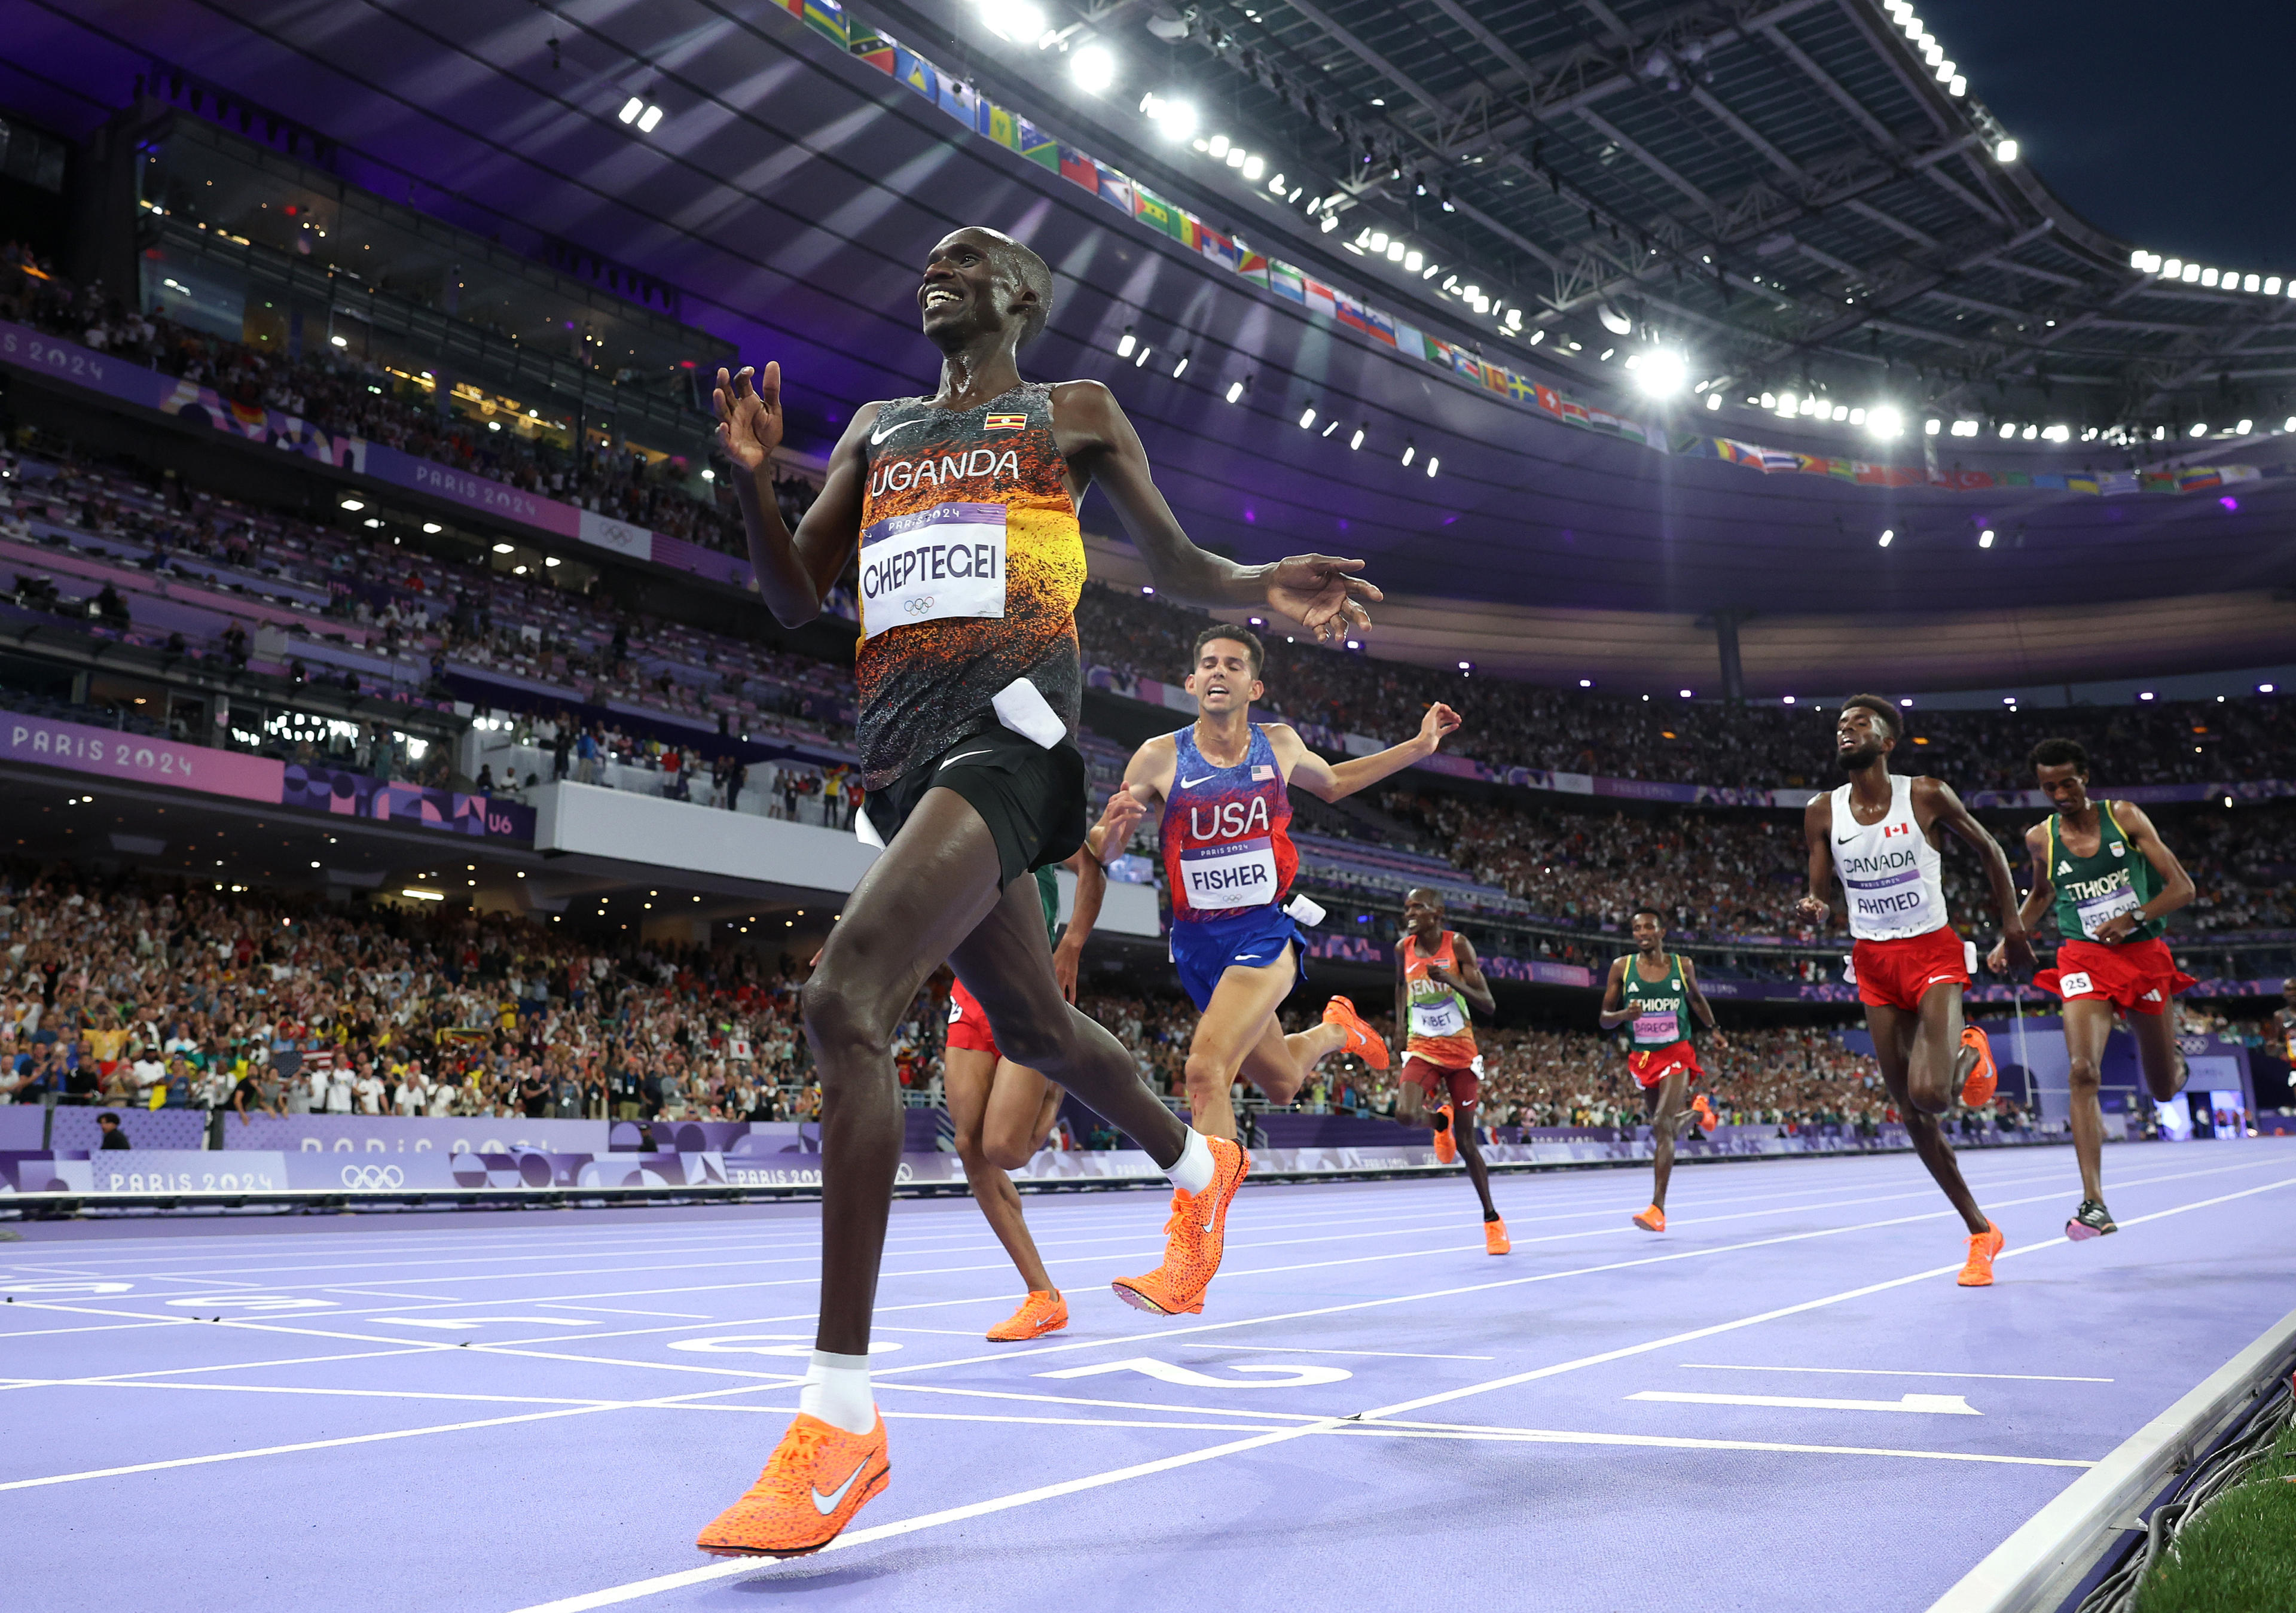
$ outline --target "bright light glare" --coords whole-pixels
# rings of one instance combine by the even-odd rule
[[[663,119],[665,111],[658,105],[649,105],[637,120],[637,127],[642,133],[652,134]]]
[[[1686,366],[1680,354],[1661,348],[1653,348],[1640,355],[1640,363],[1636,366],[1637,379],[1644,391],[1659,397],[1670,396],[1681,391],[1686,381]]]
[[[1226,400],[1232,405],[1238,402],[1244,390],[1244,384],[1241,380],[1231,383],[1226,391]]]
[[[627,124],[634,122],[644,109],[645,104],[641,97],[632,96],[624,103],[618,115],[620,122]]]
[[[1143,114],[1157,124],[1165,137],[1175,142],[1185,142],[1193,136],[1197,123],[1196,111],[1191,103],[1182,101],[1173,101],[1151,92],[1143,97],[1140,107]]]
[[[1116,78],[1116,61],[1111,52],[1100,45],[1086,45],[1071,54],[1071,78],[1078,86],[1091,94],[1103,93],[1112,86]]]
[[[984,23],[1001,38],[1016,41],[1033,41],[1044,33],[1047,27],[1046,13],[1029,0],[982,0],[980,10]]]
[[[2020,151],[2019,143],[2013,139],[2005,139],[1999,143],[1996,149],[1997,160],[2005,166],[2017,162]]]
[[[1866,425],[1869,432],[1876,438],[1887,440],[1898,437],[1903,432],[1904,421],[1901,412],[1893,406],[1883,404],[1875,407],[1866,414]]]
[[[1879,547],[1886,548],[1892,543],[1894,537],[1894,530],[1884,530],[1880,535],[1878,541]]]

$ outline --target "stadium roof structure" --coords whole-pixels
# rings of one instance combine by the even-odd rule
[[[1038,0],[673,0],[493,12],[438,1],[332,9],[244,0],[226,13],[184,0],[23,0],[0,103],[118,151],[167,115],[210,116],[382,195],[562,267],[570,245],[627,277],[676,288],[680,317],[785,369],[794,427],[825,448],[863,402],[928,386],[934,362],[914,311],[924,250],[953,226],[984,222],[1030,240],[1055,269],[1058,307],[1028,371],[1108,380],[1142,429],[1173,507],[1198,539],[1248,561],[1309,549],[1363,555],[1391,590],[1475,603],[1478,666],[1562,679],[1601,643],[1652,678],[1712,680],[1718,640],[1742,626],[1748,669],[1794,655],[1787,688],[1854,684],[1882,615],[1924,645],[1926,687],[2108,673],[2140,642],[2156,671],[2266,664],[2296,632],[2295,300],[2237,266],[2188,266],[2103,234],[2054,198],[1904,0],[1722,0],[1684,5],[1581,0],[1226,0],[1183,9]],[[1439,632],[1407,653],[1442,659]]]

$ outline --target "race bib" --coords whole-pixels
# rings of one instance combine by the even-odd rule
[[[1463,1033],[1466,1028],[1465,1016],[1456,998],[1447,996],[1440,999],[1411,1005],[1409,1010],[1410,1031],[1414,1036],[1431,1038],[1454,1036]]]
[[[1271,837],[1183,851],[1180,866],[1187,904],[1191,909],[1211,909],[1249,907],[1271,902],[1277,893],[1276,864]]]
[[[1632,1038],[1638,1042],[1670,1044],[1680,1040],[1677,1012],[1672,1010],[1640,1014],[1632,1021]]]
[[[2061,973],[2059,983],[2061,995],[2067,1000],[2089,994],[2095,989],[2091,976],[2087,972]]]
[[[2132,885],[2125,885],[2097,897],[2077,902],[2076,909],[2085,938],[2095,940],[2103,926],[2112,918],[2138,910],[2143,905]]]
[[[1002,618],[1005,613],[1006,506],[1001,504],[953,503],[877,522],[864,531],[857,562],[865,638],[873,638],[894,627],[947,618]]]

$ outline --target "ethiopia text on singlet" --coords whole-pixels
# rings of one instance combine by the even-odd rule
[[[858,737],[865,786],[877,790],[951,745],[996,723],[991,703],[1002,689],[1025,677],[1073,737],[1080,712],[1080,675],[1074,613],[1086,571],[1079,526],[1054,435],[1050,387],[1026,383],[980,408],[948,412],[914,398],[884,402],[864,444],[867,473],[858,565],[862,636],[857,654]]]

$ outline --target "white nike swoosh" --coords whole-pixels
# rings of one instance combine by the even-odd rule
[[[939,766],[943,769],[955,762],[972,757],[992,753],[989,749],[985,748],[980,750],[963,753],[945,759]]]
[[[1260,954],[1241,954],[1235,955],[1236,960],[1256,959]]]
[[[893,433],[914,425],[925,424],[925,416],[916,416],[881,429],[873,430],[870,438],[871,446],[879,445]]]
[[[1193,779],[1185,779],[1181,781],[1181,787],[1187,788],[1195,786],[1208,781],[1211,778],[1217,777],[1217,774],[1204,776]]]
[[[832,1514],[837,1509],[844,1496],[868,1465],[868,1459],[865,1456],[862,1461],[835,1490],[825,1494],[816,1486],[812,1488],[811,1497],[817,1512],[824,1517]]]

